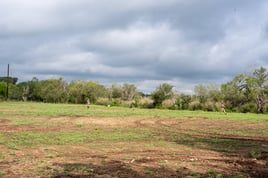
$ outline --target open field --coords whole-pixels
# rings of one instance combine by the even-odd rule
[[[230,177],[268,177],[268,115],[228,113],[227,115],[219,113],[196,111],[197,112],[185,111],[132,109],[128,108],[93,106],[88,110],[85,105],[55,104],[12,102],[0,102],[0,177],[102,177],[106,178],[113,177]]]

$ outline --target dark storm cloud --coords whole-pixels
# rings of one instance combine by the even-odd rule
[[[7,63],[11,63],[12,75],[19,77],[20,81],[29,80],[35,76],[41,79],[61,76],[70,81],[80,79],[97,80],[101,83],[128,82],[135,83],[141,91],[150,91],[162,82],[168,82],[176,86],[179,91],[190,92],[195,84],[201,83],[214,82],[218,84],[230,80],[235,74],[248,71],[261,66],[268,67],[268,37],[268,19],[268,3],[263,0],[258,1],[244,0],[205,0],[201,1],[197,0],[132,0],[128,1],[118,0],[49,0],[45,1],[23,0],[0,1],[0,59],[1,71],[5,70]],[[2,71],[0,75],[6,75]]]

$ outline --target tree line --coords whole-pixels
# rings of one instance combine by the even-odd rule
[[[17,84],[17,78],[0,77],[0,100],[4,100],[6,96],[7,80],[9,80],[9,86],[8,95],[10,100],[35,101],[39,102],[62,103],[68,103],[85,104],[88,98],[91,103],[99,105],[121,106],[145,108],[163,108],[170,109],[193,110],[220,111],[221,103],[225,102],[226,110],[230,112],[249,112],[264,113],[268,112],[268,76],[267,69],[261,66],[259,69],[255,69],[254,72],[247,74],[238,74],[230,81],[221,85],[220,87],[214,84],[199,84],[194,87],[194,94],[192,95],[175,92],[175,88],[171,84],[165,83],[160,85],[151,93],[147,95],[138,91],[136,85],[126,83],[121,85],[117,84],[113,84],[110,86],[104,86],[95,81],[76,80],[69,83],[62,78],[54,78],[46,80],[39,80],[34,77],[31,81],[22,82]]]

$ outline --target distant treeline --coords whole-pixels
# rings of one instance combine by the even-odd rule
[[[219,86],[212,84],[199,84],[195,86],[193,95],[175,93],[175,87],[167,83],[164,83],[158,86],[151,94],[147,95],[137,91],[137,87],[135,85],[126,83],[122,85],[117,84],[113,84],[110,86],[104,86],[95,81],[76,80],[69,83],[62,78],[43,80],[39,80],[34,77],[31,81],[23,82],[16,84],[17,78],[10,77],[9,92],[9,99],[13,100],[32,101],[58,103],[70,103],[85,104],[88,98],[91,103],[99,105],[122,106],[130,107],[149,108],[183,109],[190,110],[220,111],[222,102],[224,102],[226,110],[230,112],[252,112],[263,113],[268,112],[268,83],[267,85],[268,75],[266,68],[262,67],[249,74],[238,74],[230,81]],[[0,99],[4,100],[6,96],[6,77],[0,77]]]
[[[7,81],[12,84],[16,84],[18,80],[18,78],[8,77],[0,77],[0,82],[7,82]]]

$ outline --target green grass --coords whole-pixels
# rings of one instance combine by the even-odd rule
[[[16,126],[25,125],[31,124],[35,124],[38,125],[39,123],[43,123],[42,122],[41,120],[36,118],[37,117],[26,117],[16,116],[18,117],[14,117],[11,119],[11,123]]]
[[[1,141],[0,143],[12,149],[19,149],[19,147],[34,148],[43,145],[61,145],[81,143],[88,143],[96,141],[111,141],[115,142],[120,141],[141,141],[152,140],[151,136],[152,134],[151,130],[142,129],[136,128],[138,129],[112,129],[114,130],[106,129],[97,129],[91,130],[87,132],[78,132],[80,131],[74,132],[26,132],[14,133],[4,134],[0,137]]]
[[[185,151],[185,154],[191,152],[202,150],[216,151],[224,155],[234,153],[242,157],[246,154],[248,158],[260,158],[267,148],[267,142],[261,140],[268,137],[268,114],[251,114],[229,113],[227,115],[217,112],[150,109],[134,109],[119,107],[108,107],[92,105],[88,110],[85,105],[59,104],[38,103],[30,102],[0,102],[0,125],[2,129],[0,131],[0,160],[7,159],[13,159],[20,160],[18,157],[26,150],[34,148],[41,148],[39,157],[33,154],[22,158],[25,163],[30,160],[28,163],[35,159],[39,167],[32,170],[25,170],[29,172],[36,171],[37,175],[48,176],[55,172],[63,171],[66,175],[73,172],[80,173],[93,173],[94,167],[82,164],[74,164],[63,166],[62,170],[52,165],[53,160],[65,160],[72,161],[83,158],[83,153],[73,156],[73,152],[65,149],[70,147],[75,151],[77,146],[83,150],[104,152],[108,154],[130,152],[134,152],[129,159],[143,157],[151,154],[155,151],[160,152],[170,153],[179,158],[181,154],[173,150]],[[156,161],[164,168],[169,168],[170,161],[166,162],[164,157]],[[222,175],[214,170],[210,170],[205,174],[209,177],[222,177]],[[142,174],[157,174],[156,170],[145,167]],[[189,177],[202,177],[203,174],[195,173],[188,174]],[[52,163],[47,166],[44,160],[48,160]],[[261,138],[258,140],[250,139],[250,137],[256,137]],[[194,162],[192,166],[198,166],[199,162]],[[95,123],[95,119],[100,119],[102,122]],[[8,173],[3,170],[0,174],[5,175]],[[249,137],[249,139],[239,139],[239,137]],[[68,155],[72,152],[72,156]]]
[[[53,125],[47,125],[45,120],[50,119],[43,116],[74,116],[109,117],[148,117],[154,119],[162,119],[167,118],[178,119],[187,117],[192,118],[205,117],[216,122],[219,120],[225,119],[229,122],[250,123],[254,123],[267,125],[268,115],[262,114],[252,114],[230,113],[226,115],[218,112],[190,111],[151,109],[132,109],[120,107],[107,107],[92,105],[91,109],[87,109],[85,105],[57,104],[26,102],[0,102],[0,109],[5,109],[8,111],[0,111],[0,119],[10,119],[12,124],[16,126],[33,124],[36,127],[53,127]],[[207,138],[208,140],[199,140],[194,138],[191,142],[190,135],[197,134],[201,130],[203,126],[187,127],[185,128],[189,130],[179,130],[166,127],[159,128],[158,130],[145,128],[118,129],[112,130],[107,129],[87,130],[84,123],[77,123],[74,127],[76,128],[77,132],[31,132],[9,133],[0,133],[0,144],[3,144],[10,148],[17,149],[22,146],[30,147],[45,144],[51,145],[54,144],[59,145],[63,144],[86,143],[98,140],[120,141],[142,141],[150,139],[158,139],[157,137],[161,135],[168,138],[168,141],[176,140],[178,135],[183,135],[185,141],[186,140],[190,143],[205,143],[210,142],[214,144],[219,141],[218,145],[230,142],[228,140]],[[213,134],[224,134],[244,136],[268,136],[268,129],[256,129],[252,128],[236,130],[233,128],[226,128],[211,128],[207,127],[206,133]],[[2,118],[1,115],[5,116]],[[9,118],[5,117],[10,116]]]
[[[0,176],[3,175],[8,174],[4,171],[0,171]]]
[[[180,110],[173,110],[151,109],[134,109],[119,107],[108,107],[92,105],[90,109],[87,109],[85,105],[58,104],[41,103],[21,102],[0,102],[0,108],[5,109],[10,109],[17,112],[1,111],[0,114],[14,115],[37,115],[49,116],[66,115],[70,116],[83,115],[89,116],[108,117],[123,117],[127,116],[144,117],[174,117],[178,118],[185,117],[197,117],[218,118],[222,118],[231,119],[238,122],[247,122],[254,123],[259,122],[268,121],[268,117],[267,114],[257,114],[249,113],[245,114],[241,113],[229,113],[225,115],[219,112],[192,111]]]
[[[0,133],[0,143],[1,145],[4,141],[4,137],[3,134]]]
[[[228,139],[220,138],[214,137],[216,138],[195,138],[188,135],[189,136],[185,136],[182,138],[178,138],[176,142],[176,143],[186,145],[197,148],[202,149],[215,150],[213,151],[225,152],[236,153],[243,149],[244,148],[260,148],[260,145],[264,145],[264,142],[260,141],[240,140]]]

